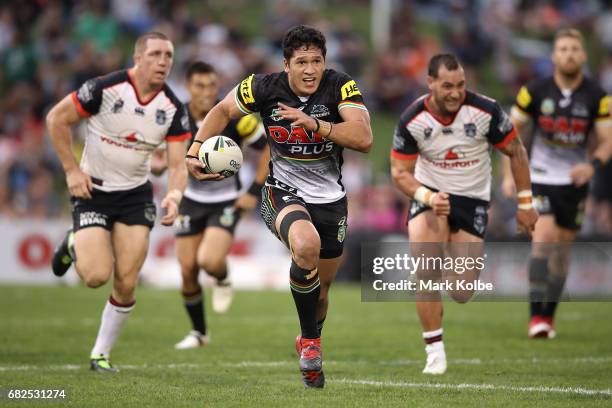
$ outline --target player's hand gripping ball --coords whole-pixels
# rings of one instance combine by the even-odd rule
[[[204,171],[211,174],[218,173],[227,178],[236,174],[239,170],[242,164],[243,158],[242,152],[238,144],[228,137],[219,135],[211,137],[201,144],[198,155],[200,160],[205,167]]]

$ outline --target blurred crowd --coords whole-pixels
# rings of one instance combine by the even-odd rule
[[[588,40],[590,75],[597,77],[608,92],[612,93],[612,12],[609,1],[560,0],[556,1],[502,0],[392,1],[390,40],[386,47],[372,47],[367,29],[354,24],[353,11],[370,7],[368,0],[301,0],[233,1],[231,7],[218,0],[203,2],[183,0],[22,0],[18,2],[0,2],[0,218],[47,218],[68,215],[67,196],[63,172],[46,134],[44,116],[51,106],[86,80],[131,65],[134,38],[150,30],[162,31],[171,37],[175,45],[175,65],[169,82],[183,101],[187,98],[182,83],[186,66],[197,58],[213,64],[221,76],[223,94],[246,74],[278,71],[282,60],[280,40],[287,29],[301,23],[313,25],[325,32],[328,42],[328,66],[347,72],[359,82],[371,112],[398,115],[411,100],[425,92],[426,66],[430,56],[443,49],[457,53],[465,67],[470,87],[497,99],[508,108],[520,85],[531,79],[550,74],[550,39],[559,27],[570,26],[582,29]],[[405,202],[390,185],[388,175],[372,166],[367,157],[348,153],[343,173],[346,186],[352,197],[349,224],[354,231],[370,231],[383,234],[401,232],[405,213]],[[490,232],[496,239],[512,236],[512,206],[494,192]],[[609,204],[604,195],[604,200],[592,200],[584,234],[611,234]],[[244,19],[250,19],[241,9],[255,6],[263,10],[257,35],[245,30]],[[83,141],[83,129],[77,133],[77,154]],[[342,13],[324,13],[328,8]],[[391,135],[375,136],[388,140]]]

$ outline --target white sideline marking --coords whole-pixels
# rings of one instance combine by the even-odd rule
[[[590,357],[561,358],[554,358],[550,359],[542,358],[521,358],[513,359],[509,358],[501,359],[482,360],[478,358],[449,360],[450,364],[461,365],[474,365],[497,364],[503,363],[510,364],[540,364],[544,363],[548,364],[555,363],[559,364],[576,363],[601,364],[612,362],[612,356],[606,357]],[[203,363],[199,364],[193,363],[147,364],[118,364],[119,369],[130,370],[137,370],[145,368],[163,368],[176,369],[187,368],[220,367],[230,368],[253,367],[279,367],[289,365],[294,365],[296,361],[283,360],[278,361],[240,361],[233,363]],[[63,364],[59,365],[38,366],[34,365],[4,366],[0,366],[0,372],[11,371],[30,371],[39,370],[62,371],[79,370],[88,368],[86,364]],[[384,360],[376,362],[364,360],[350,361],[326,360],[325,365],[352,364],[364,364],[396,366],[407,365],[419,365],[423,364],[424,360]]]
[[[590,357],[564,358],[549,358],[551,359],[535,357],[531,358],[503,359],[485,359],[485,360],[477,358],[471,359],[459,359],[449,360],[449,362],[458,365],[474,365],[497,364],[555,364],[578,363],[593,363],[595,364],[612,362],[612,356],[602,357]],[[424,360],[382,360],[377,363],[383,365],[419,365],[423,364]]]
[[[296,361],[283,360],[278,361],[247,361],[220,363],[177,363],[150,365],[146,364],[135,365],[125,364],[119,364],[118,368],[127,370],[148,368],[171,369],[203,368],[207,367],[218,366],[228,368],[271,367],[294,365]],[[612,356],[598,357],[586,357],[548,359],[542,358],[520,359],[493,359],[489,360],[473,359],[461,359],[449,360],[450,364],[461,365],[480,365],[505,363],[510,364],[532,364],[555,363],[559,364],[574,363],[580,363],[601,364],[612,362]],[[34,365],[0,366],[0,372],[44,370],[57,371],[65,371],[87,369],[87,364],[66,364],[64,365],[58,365],[38,366]],[[327,365],[355,364],[388,365],[394,366],[399,365],[422,365],[425,360],[400,360],[380,361],[376,362],[364,360],[350,361],[344,361],[330,360],[323,363]]]
[[[543,386],[537,387],[530,387],[488,384],[473,384],[465,383],[461,384],[439,383],[419,383],[397,382],[384,381],[362,380],[340,379],[331,382],[337,383],[357,385],[366,385],[391,387],[412,388],[454,389],[459,390],[467,389],[476,390],[508,391],[534,393],[560,393],[567,394],[612,396],[612,389],[587,389],[580,387],[547,387]]]

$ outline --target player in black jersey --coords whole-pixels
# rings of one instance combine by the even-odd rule
[[[187,166],[195,178],[200,178],[202,164],[196,158],[200,142],[221,131],[231,119],[259,111],[263,121],[271,151],[270,173],[262,194],[262,216],[270,229],[291,251],[290,285],[300,321],[301,334],[295,343],[300,356],[300,367],[305,387],[324,387],[320,341],[321,329],[326,316],[328,291],[339,265],[346,233],[347,205],[341,172],[343,147],[367,153],[373,143],[368,113],[357,85],[348,75],[325,68],[326,49],[324,36],[317,30],[307,26],[297,26],[288,31],[283,39],[284,71],[268,75],[252,75],[244,80],[208,113],[188,153]]]
[[[226,259],[232,245],[234,231],[243,212],[255,208],[262,187],[268,172],[269,155],[263,127],[253,114],[237,119],[232,119],[220,134],[230,138],[242,147],[249,147],[261,152],[255,180],[246,193],[241,194],[242,187],[238,176],[209,183],[203,183],[190,175],[188,182],[175,224],[176,238],[175,242],[177,258],[180,264],[182,276],[182,292],[185,307],[192,324],[192,329],[183,340],[174,346],[178,349],[187,349],[202,346],[209,342],[205,317],[202,290],[198,280],[200,267],[216,280],[212,293],[212,305],[215,312],[222,313],[228,310],[232,300],[232,289],[228,277],[227,263]],[[189,115],[190,131],[195,135],[204,118],[218,100],[218,77],[211,65],[199,61],[191,64],[186,73],[186,87],[191,100],[185,105]],[[161,157],[152,168],[152,172],[161,173],[167,165],[165,158]],[[189,145],[194,141],[190,138]]]
[[[540,215],[533,237],[532,254],[529,270],[531,319],[528,330],[529,337],[551,338],[555,336],[553,320],[558,300],[561,296],[568,271],[569,259],[569,244],[574,241],[581,225],[589,183],[596,169],[608,161],[612,148],[612,121],[610,115],[610,99],[596,82],[582,74],[586,58],[581,32],[574,29],[563,29],[556,34],[553,45],[552,61],[554,66],[554,76],[531,82],[520,89],[512,113],[512,120],[519,133],[525,136],[528,123],[533,122],[535,130],[531,144],[530,169],[533,183],[534,203]],[[587,162],[587,147],[589,135],[593,129],[597,136],[597,146],[592,155],[592,162]],[[510,177],[504,177],[504,194],[513,195],[514,186]]]

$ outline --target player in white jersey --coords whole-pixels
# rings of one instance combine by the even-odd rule
[[[135,303],[135,286],[148,249],[149,234],[156,217],[156,211],[148,178],[150,157],[156,147],[166,140],[169,166],[168,192],[160,205],[167,211],[160,221],[165,225],[172,225],[178,213],[178,208],[186,181],[186,170],[184,164],[185,142],[190,136],[187,113],[165,82],[172,66],[174,53],[173,45],[163,33],[151,32],[139,37],[135,44],[133,68],[86,81],[79,90],[68,95],[51,109],[47,117],[47,124],[50,136],[64,169],[72,204],[73,226],[55,252],[52,265],[54,274],[62,276],[74,262],[78,274],[86,285],[93,288],[101,287],[113,276],[112,292],[103,312],[99,331],[90,359],[91,369],[100,372],[117,372],[110,362],[110,351]],[[71,150],[72,135],[71,126],[84,119],[88,122],[85,150],[79,166]],[[214,175],[207,175],[212,179],[220,178]]]
[[[427,78],[430,93],[413,102],[402,115],[396,129],[391,157],[391,174],[396,187],[412,199],[408,225],[411,253],[440,256],[439,248],[431,243],[451,243],[451,255],[476,258],[482,255],[491,182],[490,146],[494,146],[511,158],[512,172],[520,191],[519,196],[520,203],[517,218],[519,230],[531,232],[537,219],[537,214],[532,207],[527,155],[507,116],[494,100],[465,90],[465,72],[454,55],[440,54],[430,59]],[[443,308],[439,290],[417,292],[416,308],[422,325],[427,357],[424,374],[443,374],[446,370],[446,356],[442,339],[442,314]],[[439,279],[442,271],[419,270],[417,274],[419,280]],[[450,291],[450,295],[459,302],[467,302],[473,293],[468,291]],[[478,278],[476,269],[466,271],[463,276],[469,279]]]
[[[532,254],[529,267],[530,297],[530,320],[527,333],[530,338],[551,338],[555,337],[554,316],[558,302],[562,294],[569,267],[569,248],[581,226],[588,190],[588,184],[597,169],[609,160],[612,148],[612,118],[610,114],[610,98],[596,82],[582,73],[586,58],[581,32],[574,29],[564,29],[557,32],[553,45],[552,61],[554,66],[553,76],[533,81],[519,90],[511,116],[514,126],[523,137],[529,136],[528,127],[533,121],[534,127],[530,161],[531,178],[533,182],[534,202],[540,215],[533,237]],[[504,193],[509,196],[514,194],[514,185],[506,165],[503,187]],[[592,129],[596,134],[597,139],[591,162],[587,162],[587,152]]]
[[[207,330],[203,297],[203,292],[198,280],[200,268],[216,280],[212,290],[212,309],[219,313],[225,313],[230,306],[233,294],[228,276],[227,257],[233,242],[235,228],[244,212],[255,208],[268,172],[269,151],[262,125],[253,114],[239,119],[231,120],[221,134],[232,139],[242,148],[247,147],[261,152],[254,182],[243,194],[239,175],[211,183],[201,182],[189,174],[188,184],[179,208],[179,215],[175,222],[175,239],[176,254],[181,268],[184,305],[191,322],[192,329],[183,340],[174,346],[178,349],[190,349],[208,344],[210,337]],[[212,66],[200,61],[190,64],[186,74],[186,87],[191,99],[185,105],[188,112],[191,132],[195,135],[207,114],[217,102],[219,88],[217,75]],[[166,169],[166,160],[162,157],[157,166],[152,166],[152,171],[159,173]],[[192,143],[193,139],[188,139],[188,145]]]

